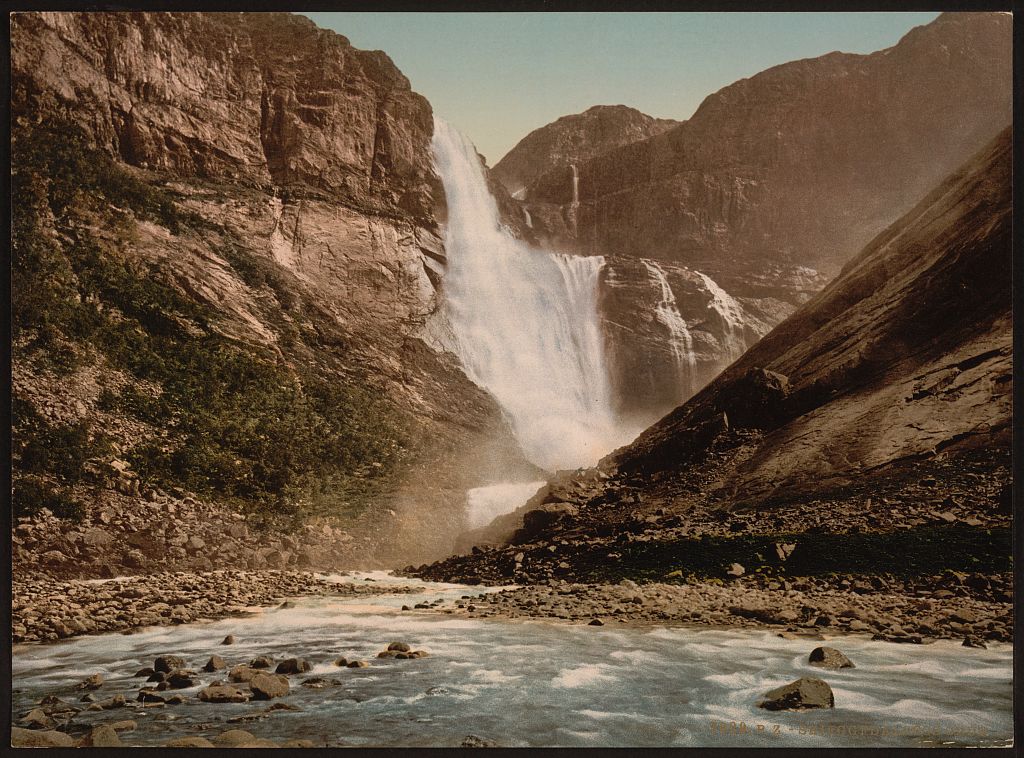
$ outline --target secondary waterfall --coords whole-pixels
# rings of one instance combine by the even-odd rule
[[[617,436],[609,383],[605,368],[597,301],[599,275],[604,258],[560,255],[540,250],[514,238],[502,225],[496,202],[490,193],[476,149],[466,137],[440,119],[435,119],[433,149],[437,171],[443,180],[448,209],[446,244],[448,263],[444,281],[444,309],[452,331],[449,348],[459,356],[471,380],[490,391],[500,403],[525,454],[534,463],[548,470],[589,466],[624,440]]]
[[[693,384],[696,362],[692,337],[685,321],[681,315],[673,292],[663,270],[656,262],[646,260],[642,261],[652,279],[660,289],[660,300],[655,307],[655,316],[669,331],[669,341],[681,387],[687,397],[693,394]]]
[[[699,271],[694,271],[701,278],[712,298],[708,305],[708,309],[717,315],[722,324],[728,361],[733,361],[740,357],[747,348],[744,334],[743,313],[741,306],[710,277]]]

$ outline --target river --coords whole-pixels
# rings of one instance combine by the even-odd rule
[[[181,735],[212,737],[234,727],[274,740],[311,739],[319,746],[458,746],[470,733],[505,746],[856,746],[1007,745],[1012,735],[1012,646],[992,643],[987,650],[964,648],[948,640],[922,646],[874,642],[865,637],[843,636],[830,641],[853,660],[857,668],[825,672],[807,665],[807,654],[820,642],[781,638],[768,631],[655,626],[592,626],[551,622],[468,618],[431,610],[401,611],[401,606],[443,598],[452,601],[495,589],[426,583],[423,594],[293,598],[294,607],[258,610],[248,617],[74,639],[46,645],[18,645],[13,652],[13,699],[16,718],[48,694],[75,703],[80,680],[100,672],[106,680],[97,697],[123,693],[131,701],[144,680],[132,675],[162,654],[180,655],[197,671],[214,652],[235,665],[265,653],[276,660],[303,656],[315,665],[311,673],[291,676],[291,692],[279,700],[300,709],[275,711],[260,720],[238,723],[229,719],[262,712],[269,703],[205,704],[193,699],[200,687],[174,691],[191,698],[187,704],[80,713],[74,721],[88,725],[134,718],[139,728],[121,735],[128,745],[158,745]],[[823,677],[835,691],[834,711],[770,712],[755,707],[764,692],[802,676]],[[375,654],[397,639],[429,652],[429,657],[411,660],[376,659]],[[409,583],[381,572],[345,577],[344,581]],[[368,669],[337,668],[332,661],[339,656],[369,660]],[[301,680],[316,676],[341,682],[318,690],[302,687]],[[232,647],[218,644],[229,632],[238,639]],[[203,685],[223,675],[202,674]]]

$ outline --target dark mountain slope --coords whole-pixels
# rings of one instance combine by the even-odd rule
[[[731,560],[768,572],[911,574],[943,568],[969,570],[1008,565],[1012,361],[1011,264],[1011,130],[1007,129],[855,257],[834,282],[774,330],[698,394],[588,472],[564,473],[515,513],[464,539],[478,545],[510,539],[516,544],[458,557],[419,570],[426,577],[538,580],[553,576],[584,581],[620,576],[684,579],[691,572],[723,578]],[[785,545],[803,546],[790,563]]]

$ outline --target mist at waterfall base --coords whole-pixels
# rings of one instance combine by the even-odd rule
[[[592,466],[604,454],[628,440],[614,416],[609,380],[606,373],[598,303],[598,287],[603,258],[564,255],[541,250],[513,237],[502,225],[496,201],[490,193],[481,162],[471,141],[441,119],[435,119],[433,149],[437,171],[443,180],[448,210],[445,244],[448,261],[444,279],[444,315],[450,328],[451,344],[446,346],[459,357],[469,377],[496,398],[527,458],[546,471]]]

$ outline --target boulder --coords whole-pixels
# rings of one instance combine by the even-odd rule
[[[236,687],[226,684],[212,684],[199,692],[198,697],[200,701],[211,703],[236,703],[247,702],[249,698],[243,691]]]
[[[170,673],[175,670],[185,668],[185,662],[183,658],[176,656],[165,655],[156,658],[153,669],[158,672]]]
[[[164,747],[205,748],[212,748],[216,746],[206,738],[190,736],[186,737],[177,738],[164,743]]]
[[[368,667],[369,665],[368,661],[358,660],[355,660],[347,662],[346,667],[349,668],[361,668]]]
[[[745,568],[741,565],[737,563],[732,563],[725,573],[730,576],[737,577],[744,575],[746,573]]]
[[[42,730],[46,730],[51,729],[56,726],[56,722],[41,708],[34,708],[19,720],[20,724],[29,729]]]
[[[249,668],[260,669],[269,669],[275,664],[272,658],[268,656],[258,656],[249,663]]]
[[[467,748],[484,748],[497,747],[496,743],[490,740],[474,735],[467,735],[461,742],[460,747]]]
[[[75,747],[75,741],[67,734],[51,730],[39,730],[27,729],[11,726],[11,746],[17,748],[33,748],[37,747],[46,748]]]
[[[239,747],[249,744],[257,739],[254,735],[244,730],[238,729],[231,729],[220,734],[212,740],[213,744],[218,747]]]
[[[278,664],[275,670],[276,674],[295,674],[307,672],[312,669],[312,665],[306,660],[299,658],[291,658],[285,660]]]
[[[811,651],[808,661],[810,665],[827,669],[854,668],[854,664],[840,651],[834,648],[825,646],[820,646]]]
[[[80,683],[79,688],[82,689],[95,690],[100,688],[103,684],[104,680],[102,674],[92,674]]]
[[[523,531],[527,533],[534,533],[546,529],[563,520],[578,515],[578,509],[575,505],[565,502],[553,502],[544,504],[538,508],[528,511],[523,516]]]
[[[139,691],[137,699],[138,702],[147,703],[165,703],[166,699],[152,690],[148,690],[144,689]]]
[[[260,672],[249,681],[249,686],[253,693],[254,698],[260,700],[267,700],[286,695],[290,690],[288,679],[282,675],[264,673]]]
[[[78,743],[78,747],[122,747],[124,746],[117,733],[110,725],[97,725]]]
[[[218,655],[212,655],[203,668],[203,671],[208,672],[213,672],[225,669],[227,665],[225,660]]]
[[[248,682],[257,674],[261,672],[258,670],[246,665],[241,664],[233,667],[228,674],[229,680],[232,682],[241,683]]]
[[[408,652],[412,649],[411,646],[406,643],[402,642],[391,642],[388,646],[387,650],[389,651]]]
[[[234,635],[229,634],[222,640],[221,645],[230,645],[235,643],[235,639]]]
[[[829,685],[823,680],[810,677],[803,677],[795,681],[772,690],[768,692],[757,706],[769,710],[801,710],[819,708],[834,708],[834,695]]]
[[[166,681],[167,685],[167,689],[182,689],[196,686],[201,683],[194,672],[185,670],[176,670],[168,674]]]

